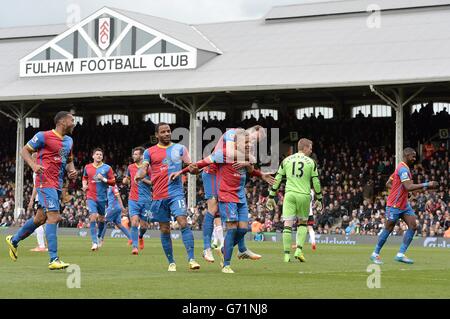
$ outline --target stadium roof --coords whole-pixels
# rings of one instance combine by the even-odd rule
[[[20,78],[19,73],[19,61],[64,31],[62,25],[0,29],[0,101],[14,101],[111,96],[121,96],[236,91],[278,90],[300,88],[320,88],[440,82],[450,81],[450,25],[450,1],[436,0],[394,1],[378,1],[381,11],[379,28],[373,23],[377,16],[365,11],[366,1],[353,0],[306,4],[273,8],[264,18],[255,20],[191,25],[117,9],[111,10],[158,31],[172,38],[212,55],[195,69],[79,75],[62,75],[46,77]]]

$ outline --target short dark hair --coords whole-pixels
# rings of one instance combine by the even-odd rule
[[[59,122],[61,120],[70,114],[72,113],[65,111],[61,111],[59,112],[55,115],[54,120],[55,125],[57,125]]]
[[[142,156],[143,152],[144,154],[145,148],[141,146],[139,146],[132,149],[132,155],[135,151],[139,151],[141,154]]]
[[[408,147],[404,149],[403,152],[403,156],[406,156],[413,153],[417,153],[416,152],[413,148],[409,147]]]
[[[104,153],[104,152],[102,148],[98,147],[97,147],[93,149],[92,154],[93,155],[98,151],[100,151],[103,155]]]
[[[161,126],[168,125],[170,128],[170,125],[169,124],[164,122],[161,122],[155,125],[155,133],[159,133],[159,129]]]

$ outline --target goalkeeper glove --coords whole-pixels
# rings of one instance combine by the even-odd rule
[[[276,205],[275,201],[273,197],[269,197],[266,203],[266,208],[270,210],[274,210],[274,209]]]
[[[315,207],[317,211],[317,212],[321,212],[323,208],[322,201],[316,200],[315,203]]]

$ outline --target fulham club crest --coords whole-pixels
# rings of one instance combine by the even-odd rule
[[[113,36],[113,21],[112,19],[108,17],[109,18],[99,18],[96,27],[97,31],[96,33],[97,43],[100,49],[105,50],[109,47],[111,43],[111,39]]]

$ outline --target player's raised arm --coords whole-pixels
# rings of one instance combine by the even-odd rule
[[[270,185],[274,185],[276,181],[274,177],[270,174],[266,173],[263,173],[259,170],[254,167],[254,166],[250,164],[251,165],[247,166],[247,171],[251,177],[258,177],[269,184]],[[233,167],[236,168],[234,165],[233,163]]]
[[[400,179],[400,180],[402,184],[408,192],[415,191],[415,190],[424,189],[424,190],[428,188],[433,189],[435,189],[439,187],[438,183],[434,181],[417,184],[414,184],[412,180],[410,179],[409,174],[409,170],[405,167],[401,167],[398,172]]]
[[[193,174],[203,168],[213,163],[215,163],[214,162],[211,156],[211,155],[195,163],[192,163],[187,166],[183,169],[170,175],[169,180],[172,181],[179,177],[180,175],[185,174],[189,172],[192,172]]]

